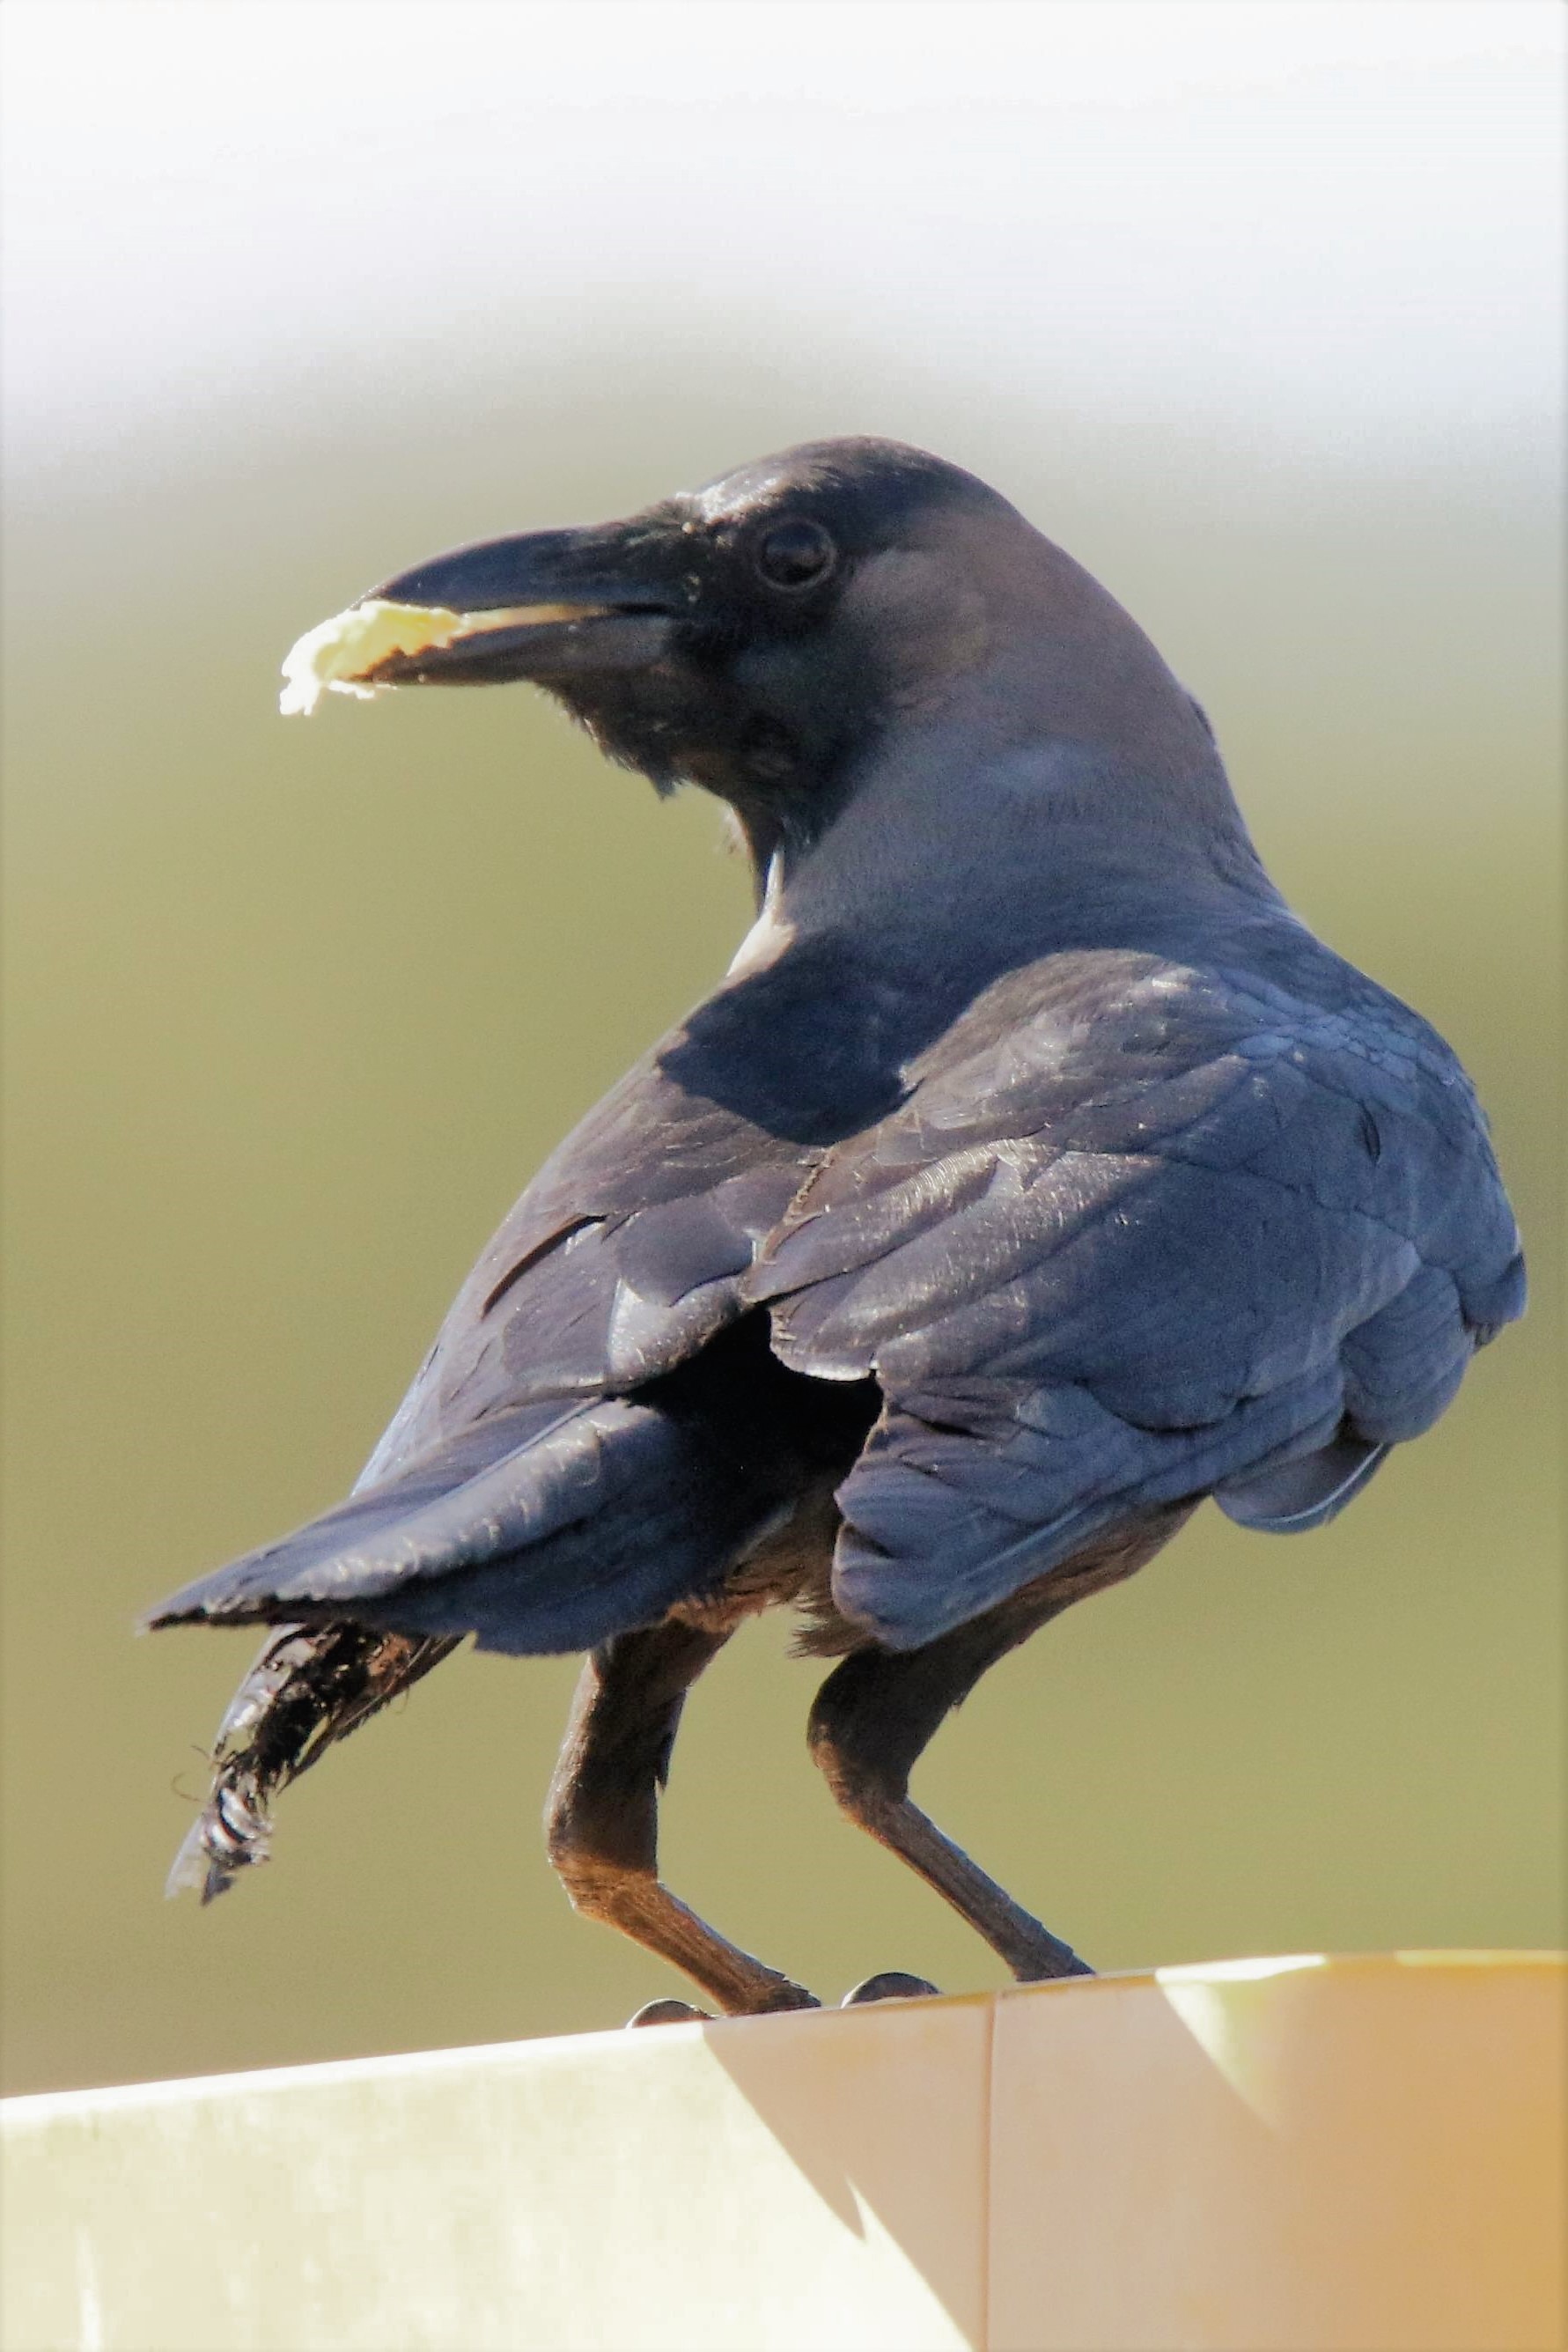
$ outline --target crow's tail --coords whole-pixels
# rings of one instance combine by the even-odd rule
[[[658,1623],[673,1607],[710,1597],[760,1536],[787,1520],[805,1498],[831,1491],[856,1457],[879,1401],[870,1382],[820,1382],[785,1369],[772,1354],[765,1321],[745,1320],[695,1360],[634,1394],[534,1399],[459,1427],[404,1466],[299,1530],[186,1586],[152,1613],[151,1623],[262,1622],[277,1628],[227,1712],[217,1738],[212,1796],[176,1859],[171,1888],[197,1887],[210,1900],[244,1867],[267,1858],[272,1800],[323,1752],[473,1634],[480,1648],[528,1655],[591,1649],[632,1628]]]
[[[180,1847],[167,1882],[168,1895],[198,1890],[204,1905],[228,1889],[239,1870],[269,1859],[274,1798],[319,1759],[327,1748],[353,1731],[458,1646],[456,1637],[401,1635],[345,1622],[310,1627],[287,1626],[275,1631],[237,1691],[220,1726],[212,1759],[214,1773],[208,1801]]]

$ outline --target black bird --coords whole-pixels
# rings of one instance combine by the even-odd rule
[[[938,1831],[906,1793],[915,1759],[988,1665],[1075,1600],[1134,1573],[1209,1495],[1233,1520],[1274,1532],[1321,1526],[1451,1401],[1474,1350],[1522,1309],[1520,1244],[1472,1088],[1450,1049],[1420,1018],[1316,940],[1262,870],[1202,712],[1111,596],[977,478],[915,449],[868,438],[794,448],[611,526],[507,537],[422,563],[377,595],[486,619],[450,642],[382,660],[379,683],[536,681],[661,791],[692,781],[730,804],[755,872],[760,914],[723,984],[619,1084],[543,1168],[481,1258],[350,1499],[300,1531],[183,1589],[151,1620],[279,1625],[221,1730],[213,1794],[174,1873],[211,1895],[266,1852],[273,1794],[469,1633],[486,1650],[588,1653],[549,1807],[549,1851],[574,1902],[673,1962],[728,2013],[810,2005],[807,1990],[718,1937],[658,1882],[655,1811],[686,1689],[747,1613],[780,1602],[802,1612],[806,1649],[838,1657],[811,1709],[810,1745],[841,1807],[929,1881],[1025,1980],[1085,1967]]]

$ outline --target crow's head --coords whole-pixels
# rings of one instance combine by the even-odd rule
[[[893,715],[941,699],[957,676],[984,660],[989,635],[985,589],[953,556],[966,518],[987,518],[1035,536],[1007,503],[967,473],[909,447],[869,438],[810,445],[752,465],[615,524],[514,536],[459,550],[402,572],[373,593],[391,603],[508,614],[508,625],[377,665],[380,683],[486,683],[530,678],[559,697],[613,760],[645,772],[660,788],[693,781],[730,802],[764,856],[772,839],[811,836],[831,813],[855,765]],[[552,616],[528,622],[531,605]],[[562,620],[559,608],[588,608]]]
[[[436,608],[450,634],[379,656],[350,676],[379,684],[536,682],[564,702],[612,759],[644,772],[661,789],[691,781],[725,799],[737,814],[760,871],[777,848],[807,845],[832,821],[891,729],[925,728],[963,705],[971,744],[978,723],[1020,742],[1053,736],[1102,746],[1116,733],[1177,734],[1177,743],[1127,743],[1145,766],[1208,761],[1213,748],[1153,649],[1113,601],[996,492],[963,470],[914,448],[875,438],[803,445],[611,524],[527,533],[464,548],[406,570],[372,593],[394,628],[400,607]]]

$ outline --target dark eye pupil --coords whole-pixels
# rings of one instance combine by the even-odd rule
[[[764,536],[758,550],[757,563],[764,578],[778,587],[799,587],[809,583],[824,574],[833,562],[834,546],[828,533],[818,524],[802,519],[775,524]]]

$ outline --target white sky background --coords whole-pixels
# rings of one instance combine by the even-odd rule
[[[619,336],[632,393],[640,339],[733,335],[810,368],[814,349],[909,353],[936,375],[1098,413],[1313,436],[1342,452],[1485,447],[1492,461],[1548,447],[1561,363],[1563,11],[1544,0],[9,0],[5,9],[8,406],[13,465],[22,472],[235,407],[287,432],[292,405],[352,395],[393,403],[548,372],[577,337]]]

